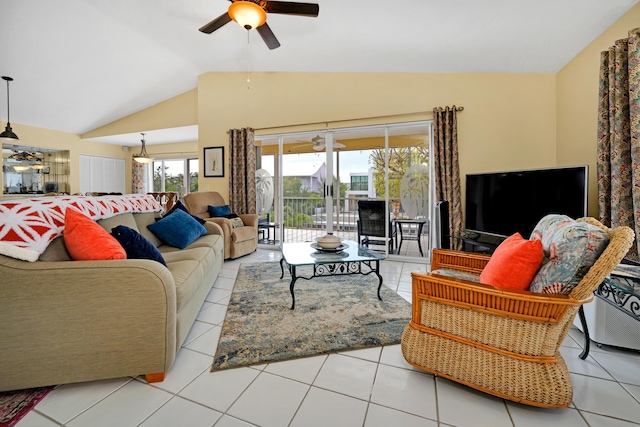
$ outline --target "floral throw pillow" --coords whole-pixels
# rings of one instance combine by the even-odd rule
[[[559,293],[568,294],[577,285],[607,246],[609,241],[606,231],[596,226],[586,223],[576,221],[565,215],[551,214],[541,219],[532,232],[531,239],[541,239],[544,255],[543,263],[533,280],[528,290],[539,293]]]
[[[232,228],[237,228],[245,226],[241,218],[237,217],[235,218],[228,219],[230,220],[232,224]]]

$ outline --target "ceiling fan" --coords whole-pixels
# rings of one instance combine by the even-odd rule
[[[313,146],[313,150],[317,151],[321,151],[325,149],[326,145],[326,141],[324,137],[318,135],[310,140]],[[345,148],[346,146],[340,142],[334,141],[333,146],[334,149],[339,148]],[[307,141],[298,141],[306,144],[297,146],[296,147],[306,146],[310,143]]]
[[[269,13],[313,17],[317,17],[319,12],[319,5],[311,3],[301,3],[265,0],[228,0],[232,2],[227,12],[203,26],[198,30],[209,35],[232,20],[233,20],[248,30],[256,28],[259,34],[269,49],[276,49],[281,45],[266,22],[268,12]]]

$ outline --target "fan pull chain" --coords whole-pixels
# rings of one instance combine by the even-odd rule
[[[250,71],[249,73],[250,65],[250,48],[249,50],[250,37],[249,30],[247,30],[247,80],[246,78],[247,86],[248,91],[250,88]]]

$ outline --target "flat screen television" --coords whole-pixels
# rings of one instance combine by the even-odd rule
[[[508,236],[518,232],[525,238],[529,238],[534,227],[542,217],[550,213],[564,214],[574,218],[587,216],[588,170],[588,165],[580,166],[474,174],[467,174],[466,182],[465,226],[467,230],[475,232],[501,236]]]

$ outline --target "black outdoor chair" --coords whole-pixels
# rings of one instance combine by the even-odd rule
[[[357,225],[358,243],[368,247],[370,245],[389,245],[389,253],[394,253],[394,250],[397,245],[397,240],[396,229],[394,225],[390,220],[390,216],[385,207],[385,201],[367,200],[360,200],[358,203],[358,218]],[[385,233],[385,229],[388,224],[389,236],[387,237]]]

